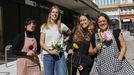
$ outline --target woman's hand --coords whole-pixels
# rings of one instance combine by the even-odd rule
[[[64,43],[67,44],[68,44],[69,36],[68,36],[64,39]]]
[[[81,65],[79,65],[78,70],[81,71],[83,70],[83,66]]]
[[[100,52],[100,51],[102,48],[102,44],[97,44],[95,48],[94,49],[94,53],[96,53]]]
[[[27,53],[28,56],[35,56],[36,54],[33,50],[29,50]]]
[[[59,55],[60,51],[58,51],[54,49],[51,49],[47,51],[51,54],[58,55]]]
[[[73,49],[69,49],[68,54],[73,54],[73,52],[74,54]]]
[[[102,44],[100,43],[96,45],[96,49],[98,50],[102,49]]]

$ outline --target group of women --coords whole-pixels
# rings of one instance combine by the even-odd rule
[[[91,19],[88,14],[84,13],[79,16],[78,19],[78,25],[71,31],[65,24],[61,22],[61,19],[60,10],[58,6],[52,6],[52,7],[49,12],[47,22],[42,24],[40,31],[40,41],[35,37],[34,33],[36,25],[36,22],[32,19],[28,18],[25,23],[25,31],[18,35],[13,43],[13,53],[20,56],[17,59],[17,75],[41,75],[41,69],[38,57],[38,55],[42,49],[43,53],[43,59],[44,75],[67,75],[67,74],[71,75],[75,75],[77,74],[77,70],[79,71],[80,75],[90,75],[88,74],[95,75],[134,75],[134,70],[130,64],[128,62],[125,57],[126,50],[127,50],[126,46],[125,41],[122,34],[120,32],[116,35],[118,35],[117,39],[114,37],[113,30],[109,29],[110,24],[110,20],[106,14],[100,14],[96,20],[96,24],[98,28],[98,32],[95,32],[95,27]],[[69,58],[65,59],[64,50],[62,50],[64,45],[65,42],[67,45],[66,52],[68,53],[68,57]],[[64,34],[68,35],[70,37],[65,40],[64,39],[64,38]],[[94,62],[95,62],[93,69],[92,67]],[[91,71],[92,68],[92,73]]]

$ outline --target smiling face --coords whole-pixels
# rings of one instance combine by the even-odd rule
[[[108,23],[107,19],[103,16],[100,16],[98,19],[97,24],[98,22],[98,27],[103,31],[107,30],[108,28]]]
[[[27,31],[32,32],[36,31],[35,30],[36,25],[35,24],[31,22],[31,23],[25,26],[26,30]]]
[[[82,28],[84,28],[88,27],[89,23],[89,21],[87,17],[85,16],[80,16],[80,26],[81,24]]]
[[[49,15],[51,20],[56,21],[59,17],[59,9],[55,8],[53,8],[50,13]]]

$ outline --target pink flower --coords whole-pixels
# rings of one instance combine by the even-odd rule
[[[110,32],[108,31],[104,31],[106,32],[102,33],[102,39],[106,40],[104,41],[108,41],[112,40],[112,36]]]

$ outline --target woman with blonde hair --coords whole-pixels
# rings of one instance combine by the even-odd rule
[[[67,71],[66,60],[64,55],[63,46],[64,35],[62,34],[66,33],[68,35],[70,34],[70,30],[69,29],[65,24],[61,23],[61,19],[60,10],[58,6],[52,6],[48,15],[48,19],[46,24],[45,22],[41,27],[40,36],[40,44],[42,48],[44,57],[43,58],[44,71],[44,75],[55,75],[53,74],[60,75],[67,75]]]

